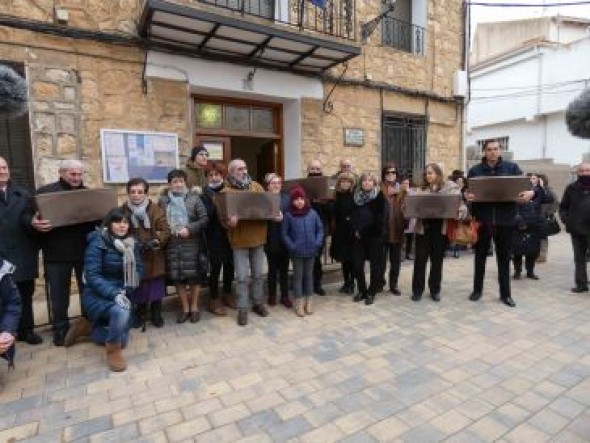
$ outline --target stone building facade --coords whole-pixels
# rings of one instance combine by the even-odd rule
[[[423,8],[421,51],[396,49],[383,43],[383,26],[379,24],[365,42],[361,44],[360,25],[381,14],[382,4],[377,0],[355,0],[354,35],[345,43],[360,54],[315,76],[232,63],[231,57],[221,60],[170,51],[163,52],[153,47],[142,33],[141,24],[146,5],[141,0],[15,0],[0,2],[4,15],[0,22],[0,63],[11,63],[26,75],[30,96],[29,127],[31,142],[30,163],[21,167],[33,168],[34,187],[55,180],[58,160],[68,158],[80,158],[88,165],[86,181],[90,186],[102,186],[103,176],[100,130],[104,128],[174,133],[178,135],[180,164],[184,162],[197,136],[220,136],[220,131],[204,132],[196,127],[195,95],[214,101],[220,97],[256,103],[278,104],[280,121],[274,143],[274,167],[290,178],[303,174],[308,161],[316,157],[324,162],[326,173],[333,174],[341,157],[350,157],[358,170],[379,171],[387,149],[394,159],[401,139],[386,143],[384,135],[385,116],[393,116],[399,121],[421,121],[422,162],[440,162],[447,171],[461,166],[462,101],[453,97],[453,74],[462,68],[464,35],[463,2],[459,0],[407,1],[415,9]],[[156,6],[189,8],[245,21],[254,26],[264,20],[194,0],[151,2]],[[300,28],[300,35],[321,41],[338,43],[338,37]],[[346,128],[358,129],[362,135],[362,146],[349,146],[343,135]],[[230,131],[229,137],[236,148],[230,155],[243,155],[246,146],[239,133]],[[223,89],[216,81],[217,74],[235,75],[236,85]],[[240,79],[253,72],[253,87],[247,88]],[[273,166],[262,161],[254,169],[260,172]],[[274,81],[278,86],[275,93],[270,86]],[[331,104],[330,112],[325,111],[328,100]]]

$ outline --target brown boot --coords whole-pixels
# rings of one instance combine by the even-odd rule
[[[226,316],[227,314],[225,307],[222,305],[218,299],[210,299],[209,302],[208,308],[209,312],[210,312],[217,316]]]
[[[84,317],[79,317],[72,323],[67,332],[64,341],[64,346],[68,347],[73,345],[78,339],[85,337],[89,337],[92,331],[92,324]]]
[[[304,308],[305,313],[308,315],[312,315],[313,313],[313,306],[312,297],[305,297]]]
[[[125,371],[127,367],[126,362],[121,352],[121,343],[106,343],[105,346],[107,354],[107,363],[111,371],[118,372]]]
[[[236,297],[230,293],[223,293],[222,298],[223,304],[231,309],[235,309],[237,308]]]
[[[269,294],[268,297],[268,305],[271,306],[275,306],[277,301],[276,294]]]
[[[305,316],[304,307],[304,302],[303,298],[296,298],[294,302],[294,306],[296,315],[299,317],[303,317]]]

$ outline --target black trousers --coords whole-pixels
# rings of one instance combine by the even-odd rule
[[[572,245],[573,247],[575,270],[575,283],[577,288],[588,288],[587,262],[587,255],[590,250],[590,236],[579,235],[571,234]]]
[[[17,334],[22,335],[32,332],[34,328],[34,315],[32,303],[35,287],[35,280],[24,280],[16,283],[20,295],[22,308],[20,321]]]
[[[285,251],[284,253],[266,252],[268,267],[268,277],[267,281],[268,285],[268,292],[269,296],[276,296],[277,292],[277,280],[280,288],[280,294],[282,298],[288,297],[288,282],[289,260],[289,256]]]
[[[82,277],[83,271],[83,261],[69,261],[67,262],[45,262],[45,272],[48,286],[52,323],[54,331],[65,331],[69,326],[68,310],[70,304],[71,284],[72,270],[74,271],[76,279],[80,297],[81,298],[84,291],[84,285]]]
[[[342,262],[342,273],[345,285],[346,284],[354,284],[354,273],[352,261],[347,260]]]
[[[376,293],[380,287],[383,277],[382,268],[383,254],[382,239],[376,238],[366,238],[362,239],[355,239],[353,246],[353,265],[354,275],[357,280],[359,292],[367,292],[367,287],[364,268],[365,266],[365,261],[369,261],[370,267],[370,283],[368,289],[369,292]]]
[[[219,282],[222,270],[223,268],[223,292],[227,294],[231,292],[234,275],[233,257],[231,256],[226,257],[224,261],[212,261],[209,277],[209,295],[211,299],[217,299],[219,294]]]
[[[425,289],[426,273],[426,267],[429,260],[430,262],[430,269],[428,281],[429,290],[431,294],[439,294],[441,290],[441,285],[444,255],[446,243],[446,236],[441,233],[442,225],[442,221],[438,222],[428,223],[424,223],[424,234],[414,234],[415,240],[415,253],[413,274],[412,281],[412,293],[422,295]]]
[[[389,260],[389,275],[388,277],[390,290],[394,289],[398,287],[398,282],[401,265],[402,242],[397,243],[386,243],[384,246],[382,265],[382,275],[384,276],[386,269],[388,258]],[[385,278],[383,276],[382,283],[385,283]]]
[[[315,257],[313,269],[313,285],[314,289],[318,289],[322,287],[323,273],[322,261],[324,252],[325,244],[325,240],[322,246]]]
[[[485,275],[485,270],[488,253],[492,240],[495,246],[495,250],[498,272],[498,280],[500,292],[500,298],[504,299],[511,296],[510,279],[510,259],[514,228],[511,226],[498,226],[482,223],[478,232],[478,242],[474,245],[475,253],[474,281],[473,286],[474,292],[483,292],[483,283]]]
[[[530,275],[534,273],[534,269],[536,260],[539,254],[538,253],[534,255],[528,255],[524,256],[525,260],[525,267],[526,273]],[[522,271],[523,255],[513,256],[513,263],[515,272],[520,274]]]

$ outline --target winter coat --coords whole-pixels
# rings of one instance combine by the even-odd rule
[[[208,256],[211,263],[222,263],[232,258],[232,250],[228,239],[226,230],[221,223],[219,219],[217,208],[214,202],[214,197],[222,188],[215,190],[206,186],[203,193],[200,197],[206,209],[208,220],[208,224],[206,229],[207,247]]]
[[[567,232],[573,235],[590,235],[590,189],[584,189],[577,180],[567,186],[564,192],[559,209],[559,215],[566,228]]]
[[[479,221],[500,226],[514,226],[516,222],[516,218],[518,211],[517,202],[471,202],[471,213],[473,217]],[[482,162],[472,167],[468,173],[468,178],[491,176],[520,176],[524,174],[516,163],[504,161],[501,157],[493,168],[486,163],[485,157]]]
[[[417,193],[430,192],[434,192],[442,194],[460,194],[461,190],[457,184],[451,181],[446,181],[440,190],[437,191],[425,190],[418,191]],[[416,219],[414,230],[415,234],[424,235],[424,221],[421,219]],[[463,218],[467,218],[468,211],[464,203],[462,201],[459,211]],[[448,219],[442,219],[443,221],[441,225],[441,234],[446,235],[447,227],[448,223]]]
[[[82,299],[83,312],[88,316],[93,323],[98,322],[115,303],[115,296],[125,289],[124,284],[123,254],[115,248],[112,238],[105,229],[98,229],[88,235],[88,243],[84,259],[84,277],[86,282]],[[136,271],[139,279],[142,277],[143,266],[137,242],[135,248]]]
[[[150,279],[166,275],[165,259],[164,252],[171,235],[171,231],[167,221],[165,212],[160,206],[150,201],[146,209],[146,212],[150,221],[150,229],[146,229],[140,224],[136,229],[130,221],[129,229],[131,234],[139,244],[144,270],[143,279]],[[153,249],[148,247],[148,242],[158,239],[159,245],[158,249]],[[127,203],[123,203],[122,208],[128,215],[130,220],[132,212]]]
[[[14,266],[5,260],[0,259],[0,332],[7,332],[16,337],[21,315],[21,302],[20,295],[12,276],[14,270]],[[5,359],[12,365],[15,352],[14,344],[2,354],[0,356]]]
[[[237,226],[228,228],[227,232],[229,241],[233,249],[254,248],[262,246],[266,243],[267,231],[266,220],[238,220]],[[246,191],[259,192],[264,192],[263,188],[259,183],[252,181],[250,188]],[[221,192],[243,192],[239,189],[233,188],[227,182]],[[223,224],[226,220],[221,220]]]
[[[544,222],[544,217],[541,208],[542,204],[547,204],[553,201],[551,196],[541,187],[534,187],[535,196],[530,201],[518,204],[518,221],[526,224],[528,228],[537,232],[541,232]]]
[[[192,281],[202,281],[206,276],[206,270],[199,263],[198,257],[201,250],[203,250],[203,236],[205,233],[208,220],[206,209],[198,195],[190,192],[185,196],[185,205],[189,219],[187,227],[191,236],[185,239],[178,236],[172,235],[169,241],[165,252],[166,258],[167,275],[173,282]],[[160,197],[159,204],[165,212],[170,200],[168,196],[168,189],[164,189]]]
[[[286,253],[286,248],[282,239],[282,226],[283,222],[277,222],[270,220],[267,223],[267,240],[265,246],[265,251],[268,253],[281,254]],[[280,209],[283,215],[288,212],[290,204],[290,197],[285,193],[280,193]]]
[[[67,226],[54,228],[48,232],[40,234],[40,241],[43,252],[44,261],[48,262],[83,261],[86,247],[88,234],[92,232],[98,223],[97,222],[83,223]],[[42,187],[37,190],[37,195],[56,192],[60,192],[83,189],[88,189],[84,186],[74,189],[71,185],[60,178],[57,182]]]
[[[333,259],[340,262],[347,262],[352,260],[352,245],[354,238],[354,233],[352,223],[352,215],[355,205],[352,191],[348,192],[336,192],[334,203],[332,209],[334,227],[330,249],[330,254]]]
[[[387,242],[393,244],[399,244],[402,240],[406,223],[403,215],[402,208],[407,192],[401,189],[396,193],[388,196],[386,184],[381,184],[381,191],[387,201],[389,210],[387,232]]]
[[[189,160],[188,160],[184,171],[187,175],[186,183],[188,188],[191,189],[196,187],[197,188],[196,192],[199,193],[203,192],[207,185],[206,171],[205,168],[201,168],[196,166]]]
[[[296,216],[289,212],[286,213],[283,221],[282,232],[282,239],[291,257],[296,258],[308,258],[316,256],[323,244],[324,236],[323,224],[316,211],[310,208],[307,214]]]
[[[38,261],[39,257],[38,234],[32,227],[31,223],[34,213],[31,194],[23,188],[9,181],[7,187],[7,204],[0,203],[0,258],[6,259],[16,267],[13,277],[15,282],[33,280],[38,277]]]
[[[384,240],[386,238],[388,222],[388,214],[389,210],[388,205],[382,193],[378,192],[377,196],[372,200],[362,205],[355,204],[353,211],[352,221],[353,231],[357,234],[359,239],[366,239],[371,238]]]

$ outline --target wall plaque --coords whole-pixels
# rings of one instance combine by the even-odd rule
[[[364,130],[356,128],[344,128],[344,146],[364,146]]]

